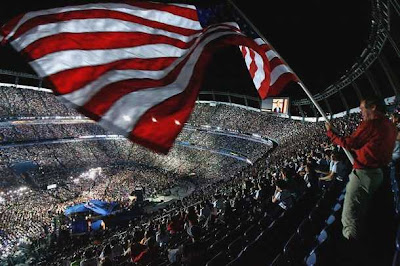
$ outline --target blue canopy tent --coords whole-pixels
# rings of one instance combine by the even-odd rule
[[[78,213],[88,212],[88,209],[86,208],[84,203],[80,203],[82,204],[78,204],[67,208],[66,209],[64,212],[66,216],[70,216],[71,214]]]
[[[100,215],[105,216],[113,213],[118,203],[114,202],[109,202],[98,200],[90,200],[89,202],[85,203],[78,204],[67,208],[64,212],[66,216],[70,216],[71,214],[88,212],[92,211]]]

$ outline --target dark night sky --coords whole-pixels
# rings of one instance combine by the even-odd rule
[[[275,1],[250,1],[236,0],[235,2],[302,80],[313,94],[326,88],[344,74],[344,73],[355,61],[367,44],[371,18],[370,11],[370,1],[360,0],[346,1],[342,0],[334,1],[312,0],[306,1],[285,0]],[[242,59],[237,49],[232,47],[216,54],[209,68],[203,90],[232,91],[242,92],[248,90],[250,95],[256,95]],[[0,9],[0,23],[2,24],[22,12],[60,6],[88,2],[86,1],[63,1],[9,1],[7,7]],[[8,46],[0,46],[0,68],[21,72],[34,73],[20,55],[16,53]],[[295,98],[304,98],[305,94],[299,89],[291,89],[282,93]],[[189,3],[200,3],[204,4],[205,1],[189,1]]]

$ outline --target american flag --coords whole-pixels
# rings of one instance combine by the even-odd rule
[[[259,55],[249,47],[243,46],[239,47],[245,60],[246,65],[253,80],[253,82],[261,98],[264,99],[270,96],[278,96],[290,82],[298,82],[299,80],[297,76],[285,62],[282,58],[269,42],[258,35],[250,25],[245,22],[243,17],[234,10],[231,11],[232,15],[239,26],[241,31],[256,42],[264,51],[268,59],[270,66],[270,75],[269,86],[263,83],[264,78],[261,64],[262,60],[260,60]]]
[[[239,48],[242,54],[254,84],[261,98],[264,99],[270,96],[276,96],[292,81],[297,82],[299,81],[296,75],[273,48],[271,44],[266,40],[260,37],[256,32],[234,8],[225,4],[218,4],[211,7],[198,8],[199,18],[200,22],[203,27],[223,21],[233,21],[237,23],[240,31],[248,37],[254,40],[263,51],[269,60],[270,74],[264,71],[264,62],[260,56],[260,54],[253,50],[251,47],[239,45]],[[266,75],[270,75],[270,77],[266,77]]]
[[[1,27],[0,40],[3,44],[9,43],[17,51],[27,56],[30,65],[40,77],[45,78],[51,85],[52,90],[59,100],[95,121],[106,129],[125,136],[134,142],[161,153],[167,154],[191,113],[200,88],[207,63],[214,51],[228,45],[240,46],[243,52],[251,74],[262,98],[266,98],[271,78],[269,55],[264,45],[260,45],[259,41],[244,34],[236,21],[228,19],[224,21],[213,15],[212,9],[200,9],[192,5],[126,1],[118,2],[94,3],[29,12],[16,17]]]

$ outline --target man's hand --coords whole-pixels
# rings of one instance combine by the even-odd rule
[[[331,123],[327,122],[325,122],[325,127],[327,131],[331,131],[333,127]]]

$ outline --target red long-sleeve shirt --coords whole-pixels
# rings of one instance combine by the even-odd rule
[[[365,121],[361,123],[352,135],[345,137],[340,137],[330,130],[326,133],[332,142],[350,151],[351,150],[355,152],[354,164],[353,169],[374,168],[379,168],[385,166],[387,166],[391,159],[395,143],[397,132],[396,126],[383,115],[379,115],[376,119]]]

